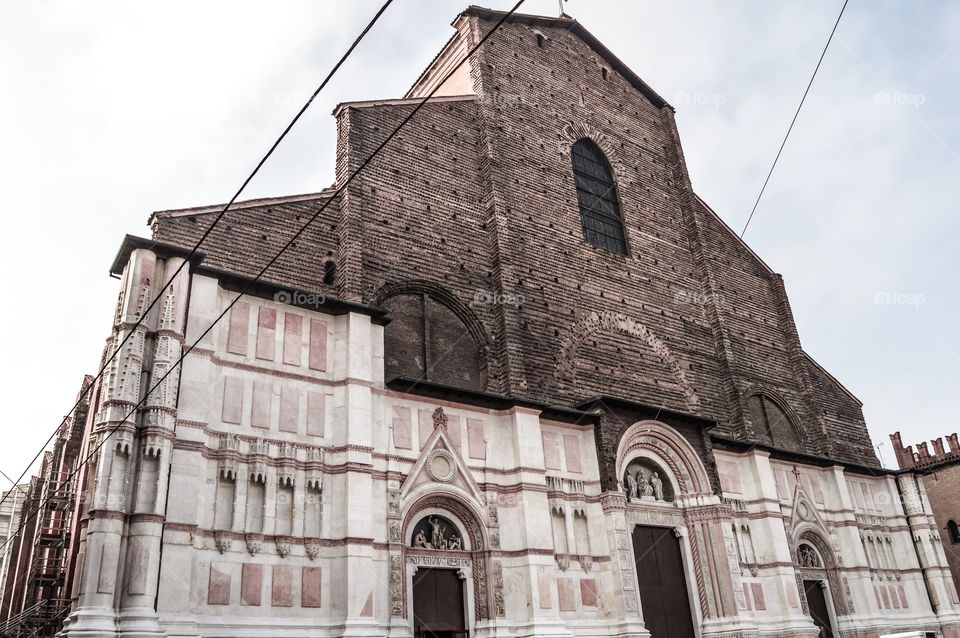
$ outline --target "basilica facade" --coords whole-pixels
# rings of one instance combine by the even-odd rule
[[[470,57],[466,54],[503,15],[473,6],[455,18],[453,37],[401,99],[341,104],[337,109],[337,182],[322,192],[236,204],[192,258],[189,252],[221,207],[160,211],[150,216],[151,238],[125,237],[111,269],[122,283],[106,352],[131,335],[94,393],[85,446],[95,454],[82,480],[71,609],[62,634],[71,637],[412,636],[873,637],[918,629],[960,637],[960,606],[922,483],[912,474],[879,467],[857,399],[802,349],[782,280],[692,191],[671,106],[574,19],[514,15]],[[354,179],[347,179],[429,91],[440,91]],[[258,270],[313,215],[317,219],[254,285]],[[150,386],[174,371],[130,414]]]

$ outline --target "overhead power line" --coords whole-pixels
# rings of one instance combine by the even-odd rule
[[[835,23],[814,70],[782,142],[765,180],[755,203],[740,235],[741,240],[742,239],[755,214],[760,201],[792,130],[828,49],[839,24],[849,0],[844,1]]]
[[[394,0],[386,0],[377,12],[333,67],[311,96],[301,108],[223,208],[190,251],[177,269],[155,296],[153,300],[128,331],[126,335],[100,368],[98,372],[81,391],[77,401],[26,467],[14,484],[19,484],[52,441],[60,429],[74,413],[85,397],[92,389],[97,381],[161,298],[163,294],[190,260],[194,257],[202,244],[232,206],[301,117]],[[0,507],[7,498],[5,493],[0,500]]]
[[[229,312],[260,280],[267,271],[295,242],[306,230],[357,176],[406,125],[463,64],[467,62],[478,49],[523,5],[526,0],[519,0],[468,52],[431,90],[356,169],[334,191],[310,218],[293,235],[256,275],[246,283],[236,296],[213,321],[150,388],[138,402],[97,444],[61,483],[59,487],[69,483],[80,470],[99,450],[106,442],[145,402],[151,394],[184,360],[193,350]],[[31,513],[22,515],[21,524],[17,529],[0,547],[1,552],[12,539],[17,537],[26,525],[51,499],[48,495]]]

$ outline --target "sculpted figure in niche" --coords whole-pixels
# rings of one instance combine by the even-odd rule
[[[798,561],[801,567],[810,568],[815,568],[820,567],[820,561],[815,551],[808,545],[801,545],[798,551]]]
[[[427,540],[426,536],[423,530],[421,529],[417,531],[417,532],[414,538],[414,542],[413,543],[415,547],[425,548],[428,549],[432,549],[431,544]]]
[[[640,492],[640,496],[642,500],[654,500],[654,491],[653,487],[647,479],[642,470],[638,471],[638,489]]]
[[[447,550],[460,551],[464,549],[463,539],[458,532],[456,525],[441,515],[430,515],[420,520],[414,529],[411,545],[416,548],[436,550]]]
[[[637,493],[638,485],[636,479],[631,473],[627,472],[626,477],[626,482],[627,484],[626,489],[627,499],[631,500],[638,497],[638,491]]]
[[[445,527],[439,520],[433,517],[429,517],[429,523],[432,529],[431,541],[434,548],[439,549],[444,549],[446,544],[444,541],[443,535]]]
[[[658,472],[654,471],[651,477],[650,482],[655,500],[659,501],[663,501],[664,499],[663,483],[659,476]]]
[[[628,464],[624,471],[623,478],[624,489],[628,501],[663,502],[672,502],[674,498],[674,488],[665,474],[662,467],[653,460],[644,458],[636,458]]]

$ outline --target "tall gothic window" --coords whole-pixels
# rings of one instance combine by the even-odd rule
[[[604,249],[621,254],[627,253],[623,222],[612,171],[608,162],[600,149],[591,140],[581,139],[574,144],[572,150],[573,167],[584,236],[589,243]]]

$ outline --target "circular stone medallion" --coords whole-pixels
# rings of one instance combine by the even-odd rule
[[[436,481],[441,482],[448,482],[452,481],[455,475],[455,464],[453,456],[447,451],[439,449],[431,453],[426,464],[429,475]]]

